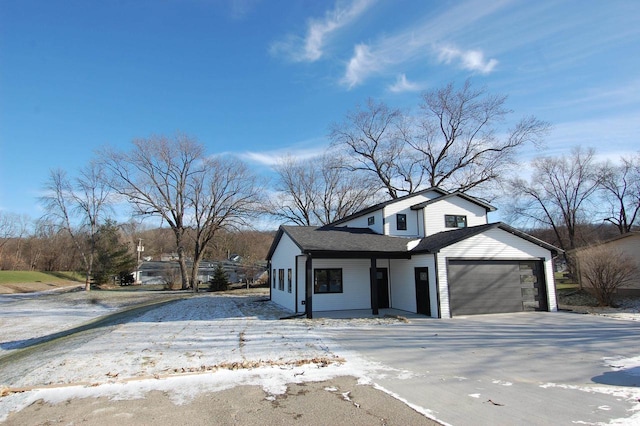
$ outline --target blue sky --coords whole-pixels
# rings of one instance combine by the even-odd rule
[[[532,114],[553,124],[545,152],[524,152],[523,161],[534,155],[563,153],[578,144],[594,147],[601,157],[614,158],[640,151],[640,1],[542,1],[347,0],[343,1],[217,0],[56,1],[0,0],[0,210],[37,217],[42,214],[37,199],[51,169],[62,168],[72,175],[93,157],[95,149],[108,144],[128,150],[132,139],[181,132],[197,138],[212,153],[234,153],[250,163],[256,171],[266,174],[274,159],[284,154],[309,156],[326,148],[329,126],[370,97],[404,108],[416,108],[422,91],[471,78],[475,86],[506,95],[514,118]]]

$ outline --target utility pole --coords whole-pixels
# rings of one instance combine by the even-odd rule
[[[141,263],[141,254],[144,250],[144,246],[142,246],[142,240],[140,237],[139,239],[136,251],[137,251],[137,269],[135,275],[135,283],[137,284],[141,284],[141,276],[140,278],[141,273],[140,269]]]

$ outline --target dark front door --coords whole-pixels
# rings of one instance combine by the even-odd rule
[[[417,313],[426,315],[431,317],[430,301],[429,288],[428,271],[428,267],[415,267],[415,283],[416,293]]]
[[[388,273],[386,268],[376,268],[377,288],[378,302],[378,306],[380,309],[385,308],[389,308],[389,294]]]

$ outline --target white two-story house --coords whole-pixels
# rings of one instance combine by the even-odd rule
[[[532,310],[555,311],[557,307],[552,258],[561,250],[503,223],[488,223],[487,213],[496,209],[479,199],[457,192],[452,194],[437,188],[432,188],[376,205],[322,227],[281,226],[268,253],[271,300],[295,313],[304,313],[311,318],[314,312],[340,310],[370,309],[377,315],[380,309],[391,308],[439,318],[475,314],[515,312]]]

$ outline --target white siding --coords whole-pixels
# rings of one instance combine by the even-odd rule
[[[436,273],[434,259],[433,255],[419,255],[407,260],[403,259],[390,261],[390,269],[389,276],[391,296],[390,301],[390,307],[397,309],[415,313],[417,310],[416,302],[415,279],[414,267],[427,267],[429,272],[430,304],[432,317],[437,317],[438,310],[437,305]]]
[[[427,206],[424,210],[425,236],[431,235],[440,232],[455,229],[455,228],[445,228],[445,215],[463,215],[467,217],[467,226],[469,227],[486,224],[487,220],[486,210],[485,208],[460,197],[451,197],[449,198],[435,202]]]
[[[552,263],[551,251],[537,245],[503,230],[495,228],[442,249],[438,255],[438,278],[440,290],[441,314],[443,318],[451,318],[449,301],[446,260],[449,258],[496,259],[514,260],[519,259],[527,260],[536,259],[544,259],[546,284],[549,307],[551,311],[557,311],[557,302],[555,296],[555,284]]]
[[[271,300],[276,303],[292,311],[295,311],[295,263],[296,256],[301,254],[299,247],[291,240],[287,234],[283,234],[271,258],[271,280],[269,284],[271,288]],[[284,269],[284,290],[279,290],[278,281],[278,273],[279,269]],[[292,269],[292,292],[288,293],[287,273],[288,269]],[[273,288],[273,271],[275,268],[276,286],[277,287]]]
[[[383,234],[383,210],[381,209],[370,213],[353,219],[343,223],[338,226],[352,227],[357,228],[370,228],[375,232],[379,234]],[[371,226],[368,225],[368,217],[374,217],[374,224]]]
[[[385,222],[384,231],[385,235],[409,237],[419,237],[422,226],[417,224],[423,219],[418,214],[423,210],[411,210],[410,207],[435,198],[441,195],[434,191],[430,191],[424,194],[420,194],[400,200],[385,206],[384,211]],[[396,214],[406,214],[407,218],[407,231],[397,230],[396,218]]]
[[[313,294],[313,311],[325,311],[359,309],[371,309],[370,276],[369,268],[371,264],[369,259],[313,259],[312,267],[314,270],[320,268],[338,268],[342,269],[343,293]]]
[[[306,281],[306,256],[301,256],[297,258],[297,274],[296,278],[297,296],[297,313],[305,312],[305,306],[303,303],[306,297],[305,289]]]

